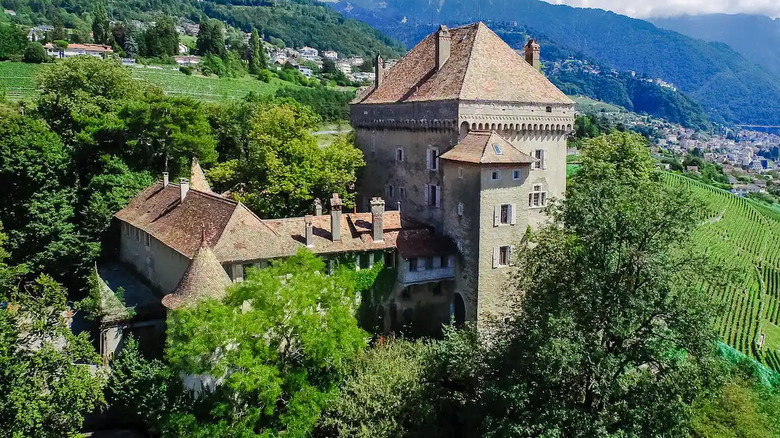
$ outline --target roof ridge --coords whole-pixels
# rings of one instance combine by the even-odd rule
[[[460,83],[459,89],[457,95],[459,99],[463,99],[463,91],[466,83],[465,79],[467,76],[472,64],[472,58],[481,26],[482,22],[480,21],[476,23],[471,23],[468,25],[472,25],[476,24],[475,29],[475,33],[472,41],[469,50],[466,62],[466,66],[463,70],[459,83]]]

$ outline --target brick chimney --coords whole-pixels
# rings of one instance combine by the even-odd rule
[[[306,246],[310,248],[314,246],[313,243],[313,215],[307,215],[304,217],[305,227],[305,242]]]
[[[375,89],[378,89],[381,85],[383,80],[384,70],[384,61],[379,53],[375,59]]]
[[[374,242],[383,242],[384,233],[383,218],[385,210],[385,201],[379,197],[375,197],[371,199],[370,204],[372,216],[373,232],[373,238]]]
[[[330,209],[331,219],[331,232],[333,241],[341,241],[341,224],[342,206],[343,204],[337,193],[334,193],[330,201],[331,211]]]
[[[540,47],[538,43],[534,39],[530,39],[525,47],[525,58],[528,63],[536,69],[539,70],[541,69],[540,54]]]
[[[180,191],[180,201],[184,200],[189,190],[190,186],[189,180],[186,178],[181,178],[179,179]]]
[[[316,198],[314,201],[314,215],[317,216],[321,216],[322,214],[322,203],[320,199]]]
[[[166,187],[169,185],[169,173],[167,172],[163,172],[163,186]]]
[[[439,71],[447,61],[450,56],[451,50],[451,36],[447,26],[441,25],[436,34],[436,71]]]

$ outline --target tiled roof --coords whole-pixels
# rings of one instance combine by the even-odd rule
[[[471,131],[456,145],[446,153],[442,154],[440,158],[449,160],[480,164],[531,164],[537,160],[522,152],[494,131]]]
[[[166,308],[174,310],[181,307],[194,304],[199,300],[211,298],[220,299],[226,295],[226,289],[232,282],[218,259],[204,241],[196,253],[174,292],[163,297],[162,303]]]
[[[212,190],[209,184],[201,167],[197,158],[193,158],[191,166],[190,175],[190,187],[203,192],[212,193]]]
[[[211,246],[217,243],[222,233],[237,207],[238,203],[220,196],[190,189],[182,202],[180,198],[180,186],[172,183],[165,187],[158,181],[135,197],[127,206],[116,214],[117,218],[146,232],[158,240],[187,257],[192,258],[200,245],[202,232],[205,228],[207,243]]]
[[[303,217],[272,220],[261,220],[241,203],[213,194],[201,192],[191,188],[182,202],[179,198],[179,185],[170,184],[164,188],[160,181],[135,197],[125,209],[116,214],[117,218],[147,232],[158,240],[189,258],[194,256],[201,244],[201,234],[205,231],[205,241],[221,264],[270,259],[294,255],[300,248],[305,246],[305,225]],[[423,224],[402,218],[399,211],[386,211],[383,218],[384,232],[383,242],[375,242],[372,237],[373,226],[371,213],[341,213],[341,240],[333,242],[331,232],[331,214],[313,216],[313,244],[310,248],[313,252],[321,254],[388,249],[397,247],[400,241],[409,252],[414,245],[421,246],[416,251],[426,251],[447,248],[451,242],[449,238],[433,236],[433,231]]]
[[[448,59],[439,71],[435,71],[437,33],[430,34],[385,73],[381,86],[355,102],[367,104],[445,100],[482,100],[529,103],[574,104],[570,99],[483,23],[479,22],[449,30],[451,35],[451,51]]]

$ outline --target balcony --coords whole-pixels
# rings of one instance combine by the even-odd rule
[[[432,269],[418,270],[410,271],[405,264],[399,273],[399,280],[402,284],[406,285],[423,283],[454,279],[454,266],[433,268]]]

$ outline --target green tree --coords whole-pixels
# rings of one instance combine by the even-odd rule
[[[259,37],[257,29],[253,28],[249,47],[250,51],[249,64],[249,73],[257,75],[262,70],[267,68],[267,61],[264,47]]]
[[[196,50],[198,55],[204,56],[210,53],[212,45],[212,40],[211,21],[205,16],[201,16],[197,37],[196,44]]]
[[[0,23],[0,61],[5,60],[10,60],[17,61],[21,60],[28,42],[26,38],[26,35],[22,29],[14,23]]]
[[[143,56],[148,57],[168,57],[178,55],[179,36],[175,24],[172,19],[166,16],[162,16],[150,27],[142,34],[143,45],[140,51]]]
[[[182,175],[192,158],[196,157],[204,164],[215,163],[217,156],[215,148],[216,142],[213,138],[203,104],[190,98],[153,95],[143,99],[129,102],[118,114],[123,121],[127,134],[127,144],[131,149],[126,155],[128,160],[136,164],[140,169],[164,169],[175,175]]]
[[[84,415],[91,412],[103,402],[102,388],[105,382],[105,376],[101,368],[91,368],[100,364],[100,358],[95,352],[86,334],[74,336],[68,326],[66,320],[69,310],[66,305],[66,294],[62,287],[47,276],[41,276],[32,284],[12,297],[7,308],[0,311],[0,398],[0,422],[3,437],[60,437],[78,433],[84,420]]]
[[[320,416],[323,406],[337,395],[337,385],[346,373],[352,360],[366,346],[367,334],[360,329],[354,315],[357,307],[353,272],[341,268],[331,276],[325,275],[325,264],[320,258],[303,250],[287,260],[273,263],[268,269],[250,271],[246,280],[231,287],[223,302],[211,300],[172,313],[169,319],[166,356],[177,373],[213,376],[220,381],[212,393],[204,396],[208,401],[202,410],[184,415],[174,415],[165,431],[172,436],[203,436],[207,432],[213,436],[267,436],[280,434],[297,437],[309,436]]]
[[[50,59],[45,49],[41,43],[37,42],[31,42],[25,49],[24,54],[23,61],[30,63],[44,63],[50,60]]]
[[[364,164],[361,153],[352,143],[352,139],[344,137],[325,147],[320,147],[310,131],[321,123],[319,117],[306,107],[291,101],[280,103],[261,101],[254,104],[248,130],[246,156],[241,158],[238,163],[225,164],[236,171],[231,176],[221,168],[215,168],[213,173],[220,173],[222,189],[231,189],[240,184],[244,188],[236,195],[258,214],[264,217],[286,217],[304,214],[309,210],[314,198],[328,199],[332,193],[339,193],[350,207],[354,201],[352,187],[356,179],[356,171]],[[243,137],[234,139],[234,144],[243,144]],[[236,135],[243,135],[240,130],[235,130]]]
[[[93,20],[92,23],[92,37],[94,42],[98,44],[109,44],[110,42],[111,33],[109,27],[109,21],[105,5],[103,1],[98,1],[95,7]]]
[[[615,133],[584,142],[583,167],[572,176],[563,201],[556,202],[547,210],[554,223],[533,234],[534,244],[521,252],[515,289],[524,293],[514,323],[499,343],[486,388],[484,434],[488,436],[556,436],[579,437],[606,436],[684,436],[689,431],[692,403],[716,387],[715,334],[710,323],[715,311],[709,296],[698,285],[709,276],[708,260],[693,251],[689,236],[698,223],[697,206],[686,191],[668,189],[662,182],[641,136],[625,133]]]

